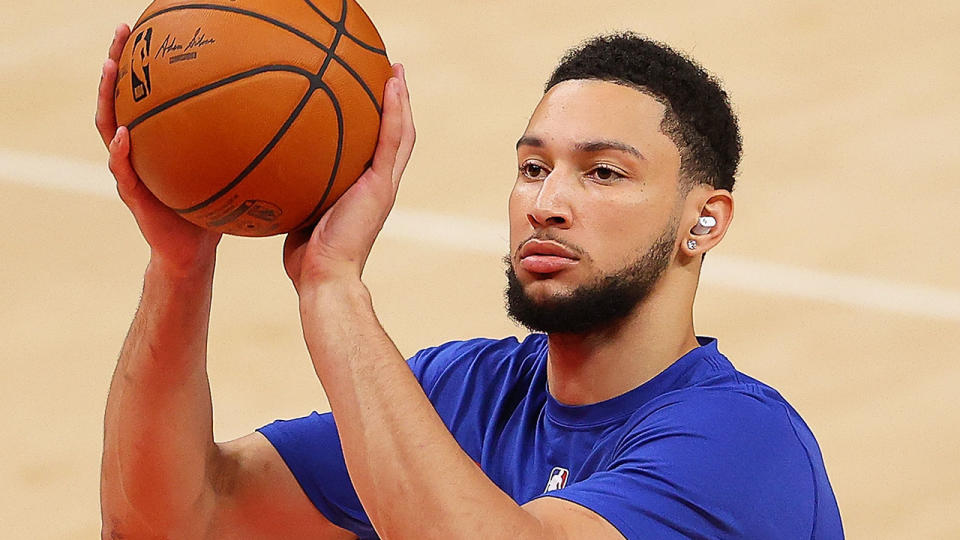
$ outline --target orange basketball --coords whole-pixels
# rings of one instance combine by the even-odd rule
[[[162,202],[193,223],[225,233],[248,236],[269,236],[309,226],[359,177],[372,158],[378,135],[384,87],[391,73],[384,46],[374,26],[355,0],[207,0],[202,2],[157,0],[139,17],[120,59],[116,91],[116,120],[130,130],[132,164],[144,183]]]

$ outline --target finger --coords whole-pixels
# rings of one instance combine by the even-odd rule
[[[114,106],[115,99],[114,95],[118,70],[118,63],[124,46],[130,35],[130,28],[125,24],[121,24],[116,27],[108,53],[108,57],[103,66],[98,90],[97,109],[95,117],[95,123],[105,145],[109,148],[110,142],[114,136],[117,128]]]
[[[116,180],[118,192],[122,200],[129,206],[135,203],[139,180],[133,168],[129,158],[129,133],[125,127],[120,127],[113,138],[109,142],[110,157],[108,165]]]
[[[373,173],[384,178],[392,178],[402,134],[402,111],[398,88],[401,82],[392,76],[387,82],[384,95],[384,103],[379,137],[371,168]]]
[[[397,63],[396,65],[398,74],[397,77],[402,83],[402,92],[401,97],[409,98],[410,96],[407,84],[406,75],[406,70],[404,64]]]
[[[405,69],[402,65],[398,64],[399,68],[400,79],[402,83],[401,87],[400,98],[402,113],[401,141],[398,150],[397,161],[394,168],[393,177],[395,188],[398,187],[399,182],[412,154],[416,137],[415,127],[413,119],[409,90],[407,84],[405,74]]]
[[[117,72],[117,65],[115,61],[109,59],[104,62],[98,89],[97,108],[95,119],[95,123],[105,145],[109,148],[111,141],[116,134],[117,127],[116,122],[116,116],[114,108],[114,91]]]
[[[108,53],[108,58],[118,62],[123,49],[123,48],[130,35],[131,31],[128,25],[124,24],[119,24],[115,30],[114,36]]]

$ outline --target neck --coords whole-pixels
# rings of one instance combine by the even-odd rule
[[[551,395],[560,402],[569,405],[582,405],[600,402],[627,392],[656,376],[683,355],[699,346],[693,329],[692,309],[699,269],[699,264],[691,276],[690,268],[674,269],[663,275],[649,296],[625,318],[590,334],[549,334],[548,382]]]

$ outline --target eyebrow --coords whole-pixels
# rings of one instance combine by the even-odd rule
[[[613,140],[599,140],[576,143],[574,149],[581,152],[594,153],[609,150],[621,151],[634,156],[639,159],[645,159],[641,152],[634,147],[625,143]],[[522,136],[517,143],[517,150],[522,146],[541,148],[545,146],[544,141],[540,138],[528,136]]]

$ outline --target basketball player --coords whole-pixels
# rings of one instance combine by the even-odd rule
[[[391,207],[415,137],[404,73],[399,64],[387,85],[380,141],[372,165],[311,231],[288,236],[283,262],[298,293],[305,341],[334,413],[274,423],[238,440],[215,444],[205,354],[217,234],[197,228],[160,204],[137,179],[128,160],[129,133],[115,125],[111,95],[120,51],[130,32],[118,28],[100,88],[97,125],[109,149],[118,190],[151,248],[141,303],[121,353],[108,398],[102,471],[103,538],[476,538],[483,539],[842,538],[840,515],[814,436],[791,406],[773,389],[735,370],[713,339],[694,335],[692,308],[704,255],[722,240],[733,216],[732,188],[740,154],[740,136],[725,93],[703,69],[665,46],[629,34],[600,37],[569,53],[554,73],[518,144],[518,175],[509,201],[508,312],[535,332],[522,341],[477,339],[425,349],[405,361],[379,324],[360,273]]]

